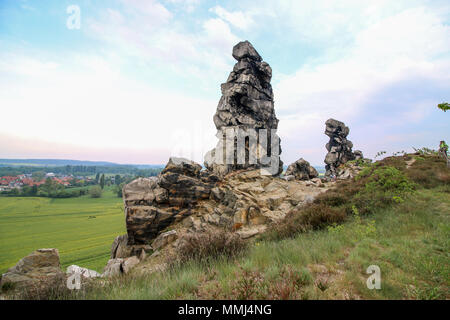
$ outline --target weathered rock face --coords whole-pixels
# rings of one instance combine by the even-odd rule
[[[338,174],[337,169],[340,165],[352,160],[359,159],[363,158],[362,152],[358,151],[352,152],[353,145],[351,141],[347,140],[347,137],[349,133],[349,128],[342,122],[332,119],[326,120],[326,127],[325,134],[330,137],[330,141],[327,143],[326,148],[328,152],[324,161],[326,165],[326,172],[325,176],[329,178],[333,176],[337,177]]]
[[[309,180],[315,178],[317,178],[319,175],[316,169],[310,165],[310,163],[302,158],[300,158],[300,159],[293,163],[288,167],[286,171],[285,176],[293,176],[298,180]]]
[[[191,210],[198,201],[209,198],[211,189],[218,180],[217,177],[207,172],[201,172],[201,165],[189,160],[180,158],[170,158],[169,162],[158,177],[142,178],[135,180],[123,188],[123,197],[125,209],[127,232],[127,248],[123,245],[124,239],[116,239],[116,245],[113,243],[111,258],[123,258],[132,254],[136,254],[139,249],[147,250],[145,246],[150,245],[151,241],[157,237],[159,233],[173,222],[191,214]]]
[[[277,222],[285,218],[288,213],[297,206],[301,206],[312,201],[316,196],[335,183],[329,182],[325,184],[318,178],[307,181],[289,181],[275,177],[261,175],[260,170],[256,170],[236,171],[229,174],[212,189],[210,199],[199,202],[193,214],[179,223],[172,226],[177,232],[180,238],[184,232],[201,232],[216,228],[223,228],[236,232],[243,238],[248,238],[265,231],[270,222]]]
[[[128,245],[128,235],[127,234],[116,237],[111,247],[111,253],[110,258],[112,259],[121,258],[125,258],[133,256],[137,256],[139,257],[143,256],[152,249],[150,245],[146,244],[140,244]]]
[[[60,267],[60,263],[59,254],[57,249],[38,249],[29,255],[23,258],[13,267],[9,269],[7,273],[3,274],[0,283],[0,287],[7,283],[11,283],[16,289],[29,289],[38,288],[50,285],[54,285],[54,281],[64,281],[65,277]]]
[[[272,75],[272,71],[270,67],[266,62],[262,62],[262,59],[250,42],[246,41],[237,44],[233,49],[233,57],[238,61],[235,65],[226,82],[221,86],[222,94],[214,119],[217,130],[225,127],[240,126],[250,128],[277,128],[278,120],[275,115],[272,87],[270,83]]]
[[[102,277],[112,277],[128,273],[141,262],[141,261],[142,260],[135,256],[130,256],[132,257],[122,258],[110,259],[105,267],[103,272]]]
[[[279,158],[281,151],[279,138],[276,134],[278,123],[274,109],[274,99],[271,84],[272,71],[270,67],[261,57],[249,41],[245,41],[237,44],[233,49],[233,57],[238,61],[235,65],[226,82],[221,85],[222,95],[213,119],[218,132],[219,143],[216,148],[210,151],[205,157],[205,166],[214,173],[222,176],[233,170],[237,170],[249,168],[260,168],[268,165],[259,159],[267,154],[271,158],[270,174],[278,175],[282,170],[282,163]],[[257,161],[252,161],[250,156],[251,152],[256,152],[258,142],[261,147],[261,154],[257,154]],[[244,148],[245,155],[239,160],[237,150],[240,143]],[[255,141],[252,135],[255,131],[258,136]],[[260,139],[264,134],[267,144]],[[231,157],[226,157],[226,152],[230,152]],[[259,131],[266,128],[267,132]]]
[[[173,242],[178,238],[177,231],[175,230],[170,230],[172,231],[165,232],[161,234],[153,241],[152,246],[153,250],[158,250],[167,245]]]

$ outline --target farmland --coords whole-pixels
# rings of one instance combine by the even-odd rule
[[[77,198],[57,199],[30,197],[0,197],[0,273],[4,273],[8,268],[14,266],[18,260],[39,248],[55,248],[59,249],[62,267],[65,268],[71,264],[75,264],[101,272],[109,258],[110,247],[115,236],[126,233],[123,212],[122,200],[115,195],[110,189],[106,188],[103,196],[97,199],[84,196]]]

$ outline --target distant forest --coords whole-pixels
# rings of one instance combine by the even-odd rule
[[[147,176],[157,176],[162,169],[162,167],[146,168],[140,168],[135,166],[129,165],[100,166],[96,165],[92,166],[78,165],[75,166],[69,165],[63,166],[0,166],[0,176],[16,176],[22,174],[30,174],[38,172],[72,175],[77,176],[89,176],[98,174],[112,174],[129,175],[146,177]]]

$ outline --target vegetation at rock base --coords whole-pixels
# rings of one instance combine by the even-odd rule
[[[142,274],[137,272],[113,278],[99,285],[92,284],[79,291],[60,294],[50,297],[60,299],[272,299],[450,299],[450,269],[448,255],[450,248],[450,232],[449,223],[450,205],[448,171],[443,160],[433,155],[418,154],[386,158],[362,173],[356,181],[339,183],[339,188],[326,192],[313,203],[291,213],[290,221],[304,224],[302,228],[285,229],[286,233],[275,237],[273,230],[254,240],[243,255],[227,256],[215,256],[206,264],[200,259],[190,259],[163,272]],[[369,290],[366,285],[367,277],[366,270],[369,265],[378,265],[381,270],[381,290]],[[430,166],[434,168],[434,175],[427,181],[417,178],[418,172]],[[362,196],[368,191],[375,192],[378,200],[367,208]],[[329,214],[321,214],[321,218],[311,219],[309,212],[316,209],[325,212],[326,207],[330,208]],[[392,190],[392,201],[385,203],[389,190]]]
[[[218,257],[227,258],[232,258],[240,254],[246,249],[247,243],[236,234],[228,231],[223,230],[218,232],[204,232],[196,234],[187,234],[179,240],[180,244],[177,249],[176,256],[174,259],[173,263],[184,263],[190,260],[195,260],[207,263],[213,259],[217,259]]]

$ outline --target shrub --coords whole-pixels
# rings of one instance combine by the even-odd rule
[[[323,204],[328,206],[337,207],[341,206],[346,205],[351,201],[352,197],[358,193],[362,186],[362,184],[354,181],[345,181],[340,184],[338,188],[331,189],[324,193],[322,193],[316,197],[314,203],[319,204]]]
[[[66,299],[72,295],[72,291],[67,288],[66,283],[66,279],[64,275],[56,277],[52,279],[37,283],[36,285],[32,285],[21,291],[14,297],[22,300],[45,300]]]
[[[438,156],[435,155],[431,156],[425,156],[421,158],[417,157],[416,160],[406,172],[407,176],[414,182],[428,189],[436,187],[443,185],[448,185],[450,182],[450,171],[447,167],[446,161],[442,158]]]
[[[365,185],[355,196],[352,202],[355,207],[360,210],[362,214],[368,214],[379,208],[383,208],[392,204],[401,202],[410,194],[415,191],[415,184],[410,181],[402,171],[392,166],[384,165],[384,163],[380,163],[380,164],[364,170],[354,179]]]
[[[89,189],[89,193],[92,199],[93,198],[100,198],[102,195],[102,190],[100,186],[96,185]]]
[[[189,260],[206,261],[220,257],[231,258],[239,254],[245,250],[248,244],[237,234],[220,229],[219,231],[208,231],[200,233],[190,233],[185,235],[180,238],[177,248],[177,255],[176,262],[182,263]]]
[[[233,280],[229,283],[230,290],[225,290],[217,280],[211,279],[206,280],[199,288],[196,295],[197,299],[211,299],[218,300],[222,299],[229,300],[254,300],[258,299],[269,300],[277,300],[300,299],[304,299],[304,288],[313,282],[311,274],[306,269],[298,270],[289,264],[281,268],[273,277],[269,278],[261,272],[257,270],[248,270],[240,266],[238,270],[234,272]],[[214,271],[210,278],[215,278],[216,274]]]
[[[3,283],[1,288],[0,288],[2,292],[6,292],[4,293],[11,291],[15,289],[16,284],[12,282],[6,282],[4,283]]]
[[[344,207],[331,207],[322,203],[315,203],[304,207],[292,210],[286,217],[285,219],[272,227],[263,237],[272,240],[276,240],[293,237],[299,233],[314,230],[320,229],[329,225],[338,224],[344,222],[347,215]]]
[[[365,185],[365,192],[373,193],[382,192],[388,192],[394,195],[400,196],[404,194],[414,192],[414,186],[401,171],[393,167],[387,166],[385,167],[381,167],[374,170]]]

